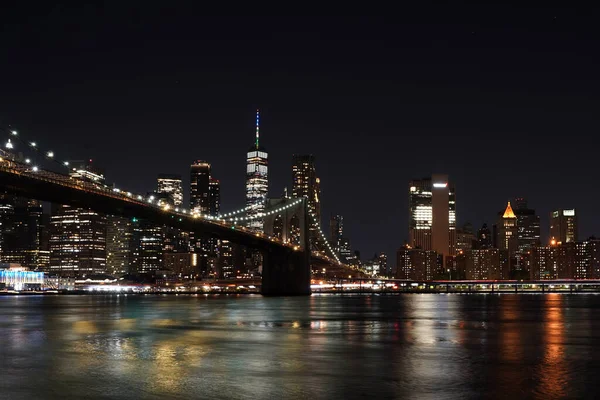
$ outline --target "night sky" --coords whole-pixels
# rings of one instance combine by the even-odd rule
[[[190,162],[202,158],[212,163],[214,177],[221,180],[223,212],[244,205],[245,156],[254,139],[254,109],[262,109],[261,142],[270,153],[270,196],[279,196],[291,182],[292,153],[314,153],[322,185],[323,227],[327,229],[330,212],[344,214],[346,234],[365,259],[380,250],[392,254],[408,236],[408,180],[447,172],[457,191],[457,222],[494,223],[498,211],[513,197],[524,196],[542,217],[542,237],[547,237],[549,211],[557,207],[578,208],[581,238],[600,233],[599,191],[597,166],[600,94],[598,53],[600,33],[590,10],[516,8],[499,4],[453,8],[431,5],[423,9],[404,9],[385,17],[320,18],[204,17],[201,10],[163,3],[163,8],[108,6],[52,6],[21,2],[19,8],[4,8],[0,36],[0,124],[10,126],[66,159],[92,158],[118,187],[143,193],[154,190],[157,173],[178,173],[184,176],[187,200]]]

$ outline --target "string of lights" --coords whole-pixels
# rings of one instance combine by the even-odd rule
[[[277,214],[285,210],[297,205],[302,202],[302,199],[298,199],[289,204],[283,206],[263,213],[259,213],[253,216],[247,217],[222,218],[218,218],[224,221],[236,222],[239,221],[247,221],[256,220],[272,214]],[[246,207],[249,208],[251,207]]]
[[[338,256],[333,250],[331,247],[319,225],[317,223],[315,214],[311,213],[310,214],[312,221],[312,223],[316,226],[320,234],[321,238],[325,244],[330,253],[333,257],[338,263],[342,263],[341,262]]]

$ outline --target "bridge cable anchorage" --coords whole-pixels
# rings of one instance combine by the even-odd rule
[[[322,239],[330,253],[335,259],[338,263],[342,264],[337,254],[334,252],[329,243],[326,239],[325,236],[316,220],[316,216],[311,211],[310,215],[314,226],[316,226],[319,232]]]

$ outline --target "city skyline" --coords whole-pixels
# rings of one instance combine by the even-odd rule
[[[339,18],[307,24],[297,17],[282,20],[202,19],[202,23],[180,14],[181,26],[173,28],[169,21],[154,21],[161,35],[149,29],[139,33],[118,20],[110,31],[82,10],[57,14],[53,24],[45,26],[48,36],[29,28],[40,21],[23,19],[18,12],[3,38],[11,62],[1,65],[4,100],[0,100],[2,119],[67,157],[95,159],[118,186],[141,192],[153,187],[158,173],[180,173],[187,187],[189,162],[207,158],[221,182],[222,210],[237,209],[244,197],[243,155],[253,139],[254,110],[260,107],[269,157],[270,196],[275,197],[289,186],[289,161],[292,154],[315,154],[322,183],[322,215],[339,214],[346,216],[345,228],[355,247],[367,254],[383,251],[392,253],[406,238],[407,225],[405,183],[415,177],[441,173],[451,176],[457,191],[457,224],[494,224],[496,210],[513,197],[526,197],[541,217],[543,243],[547,238],[550,212],[560,208],[578,209],[582,239],[599,231],[600,215],[595,210],[596,187],[584,197],[578,189],[589,185],[591,170],[582,167],[593,155],[588,137],[599,128],[594,116],[595,73],[586,61],[590,53],[571,34],[583,29],[568,11],[548,10],[516,16],[498,9],[481,21],[466,13],[450,9],[444,15],[406,16],[408,21],[379,18]],[[40,75],[32,66],[37,64],[24,49],[42,39],[47,55],[82,54],[74,64],[58,56]],[[531,154],[515,163],[496,163],[508,145],[532,148]],[[377,188],[379,212],[351,215],[374,198],[374,192],[355,187],[358,181]],[[144,62],[148,53],[136,45],[142,40],[166,55],[155,62]],[[60,28],[74,18],[80,20],[80,39],[72,38]],[[536,50],[536,59],[527,51],[538,42],[539,35],[555,45]],[[194,38],[203,51],[191,55],[182,36]],[[249,33],[245,44],[236,43],[237,35],[226,32],[231,26]],[[552,151],[558,142],[569,144],[570,151],[558,154]],[[516,58],[531,63],[522,70],[508,60]],[[546,169],[550,153],[561,169]],[[243,65],[247,73],[232,72],[230,65]],[[448,18],[458,21],[457,25],[435,24]],[[532,180],[528,171],[545,170]],[[150,8],[139,12],[161,15]],[[363,54],[364,63],[358,62],[355,54]],[[417,24],[402,24],[416,18]],[[431,49],[425,55],[418,48]],[[401,151],[415,148],[424,152]]]

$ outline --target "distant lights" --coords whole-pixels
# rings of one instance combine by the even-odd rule
[[[9,138],[5,146],[8,149],[13,149],[14,146],[13,145],[10,139]]]
[[[25,158],[25,163],[29,164],[31,161],[28,157],[26,160]]]
[[[37,146],[36,142],[30,142],[30,146],[34,148]]]
[[[15,136],[19,133],[15,130],[12,130],[11,133],[11,134]]]
[[[49,158],[53,158],[54,156],[54,155],[53,151],[48,151],[47,153],[47,157]]]
[[[69,162],[68,161],[64,161],[64,163],[62,163],[66,166],[69,166]]]
[[[33,166],[32,170],[34,171],[32,172],[37,172],[39,170],[37,166]]]

